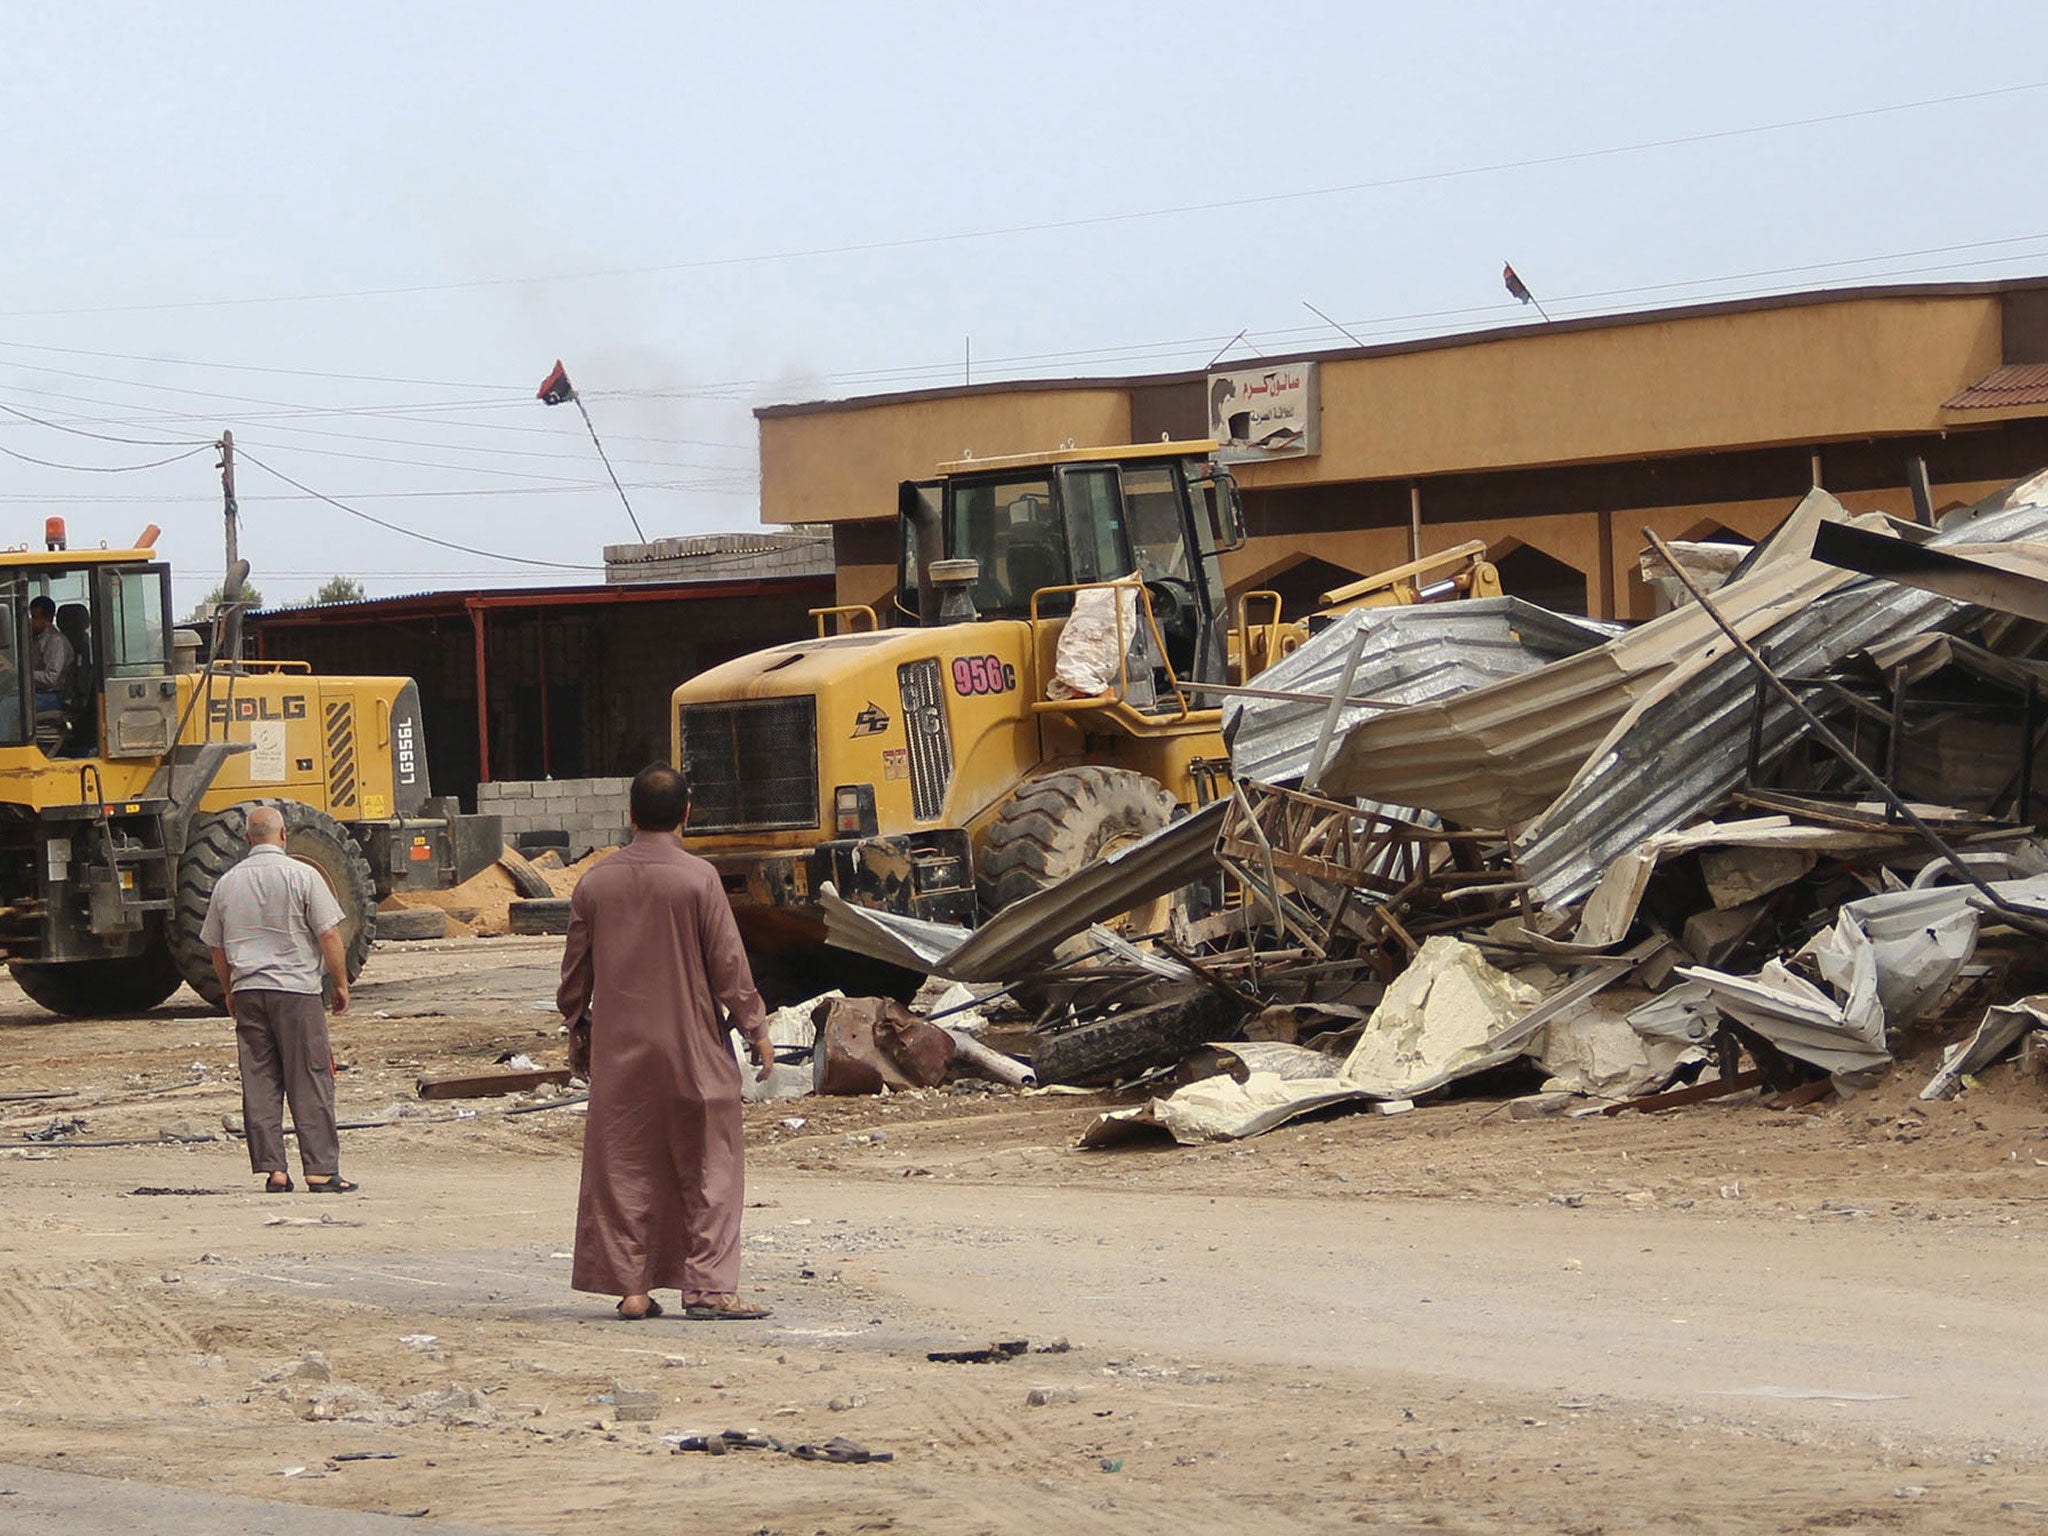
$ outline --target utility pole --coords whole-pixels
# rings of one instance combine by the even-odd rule
[[[224,504],[226,568],[231,570],[238,560],[238,507],[236,499],[234,477],[234,444],[231,430],[224,430],[217,446],[220,453],[220,469]]]

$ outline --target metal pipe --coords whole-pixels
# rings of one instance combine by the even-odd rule
[[[472,598],[466,605],[472,620],[477,721],[479,783],[491,782],[489,746],[488,679],[486,651],[485,605]]]
[[[2022,751],[2017,792],[2017,813],[2014,819],[2023,826],[2032,824],[2031,808],[2033,772],[2039,712],[2037,682],[2030,673],[2026,685],[2023,714]]]
[[[956,1062],[963,1064],[982,1077],[1016,1087],[1034,1086],[1037,1080],[1029,1067],[1013,1058],[993,1050],[964,1030],[946,1028],[955,1045]]]
[[[547,645],[547,629],[545,612],[535,614],[539,682],[539,704],[543,779],[553,779],[552,767],[549,660]]]
[[[1360,623],[1344,667],[1339,684],[1329,701],[1320,729],[1317,742],[1304,776],[1303,788],[1311,794],[1317,792],[1333,735],[1345,701],[1349,698],[1356,671],[1360,664],[1369,633],[1364,625]]]

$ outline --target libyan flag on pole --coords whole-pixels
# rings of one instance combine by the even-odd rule
[[[557,360],[538,391],[536,397],[549,406],[557,405],[575,399],[575,392],[562,362]]]

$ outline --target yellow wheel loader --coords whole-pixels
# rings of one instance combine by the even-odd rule
[[[674,693],[674,753],[695,787],[685,844],[719,868],[766,995],[785,1000],[848,982],[859,962],[825,953],[817,889],[828,880],[850,902],[964,925],[1113,851],[1200,802],[1226,771],[1220,711],[1192,685],[1227,682],[1229,620],[1217,556],[1244,541],[1236,486],[1204,442],[1167,443],[961,461],[899,491],[903,550],[896,603],[908,627],[882,628],[868,607],[819,611],[820,635],[746,656],[691,678]],[[1096,614],[1095,688],[1056,687],[1062,634],[1077,613]]]
[[[394,891],[437,887],[467,878],[500,856],[498,818],[462,815],[430,792],[417,686],[408,678],[316,677],[301,663],[239,662],[241,563],[230,572],[208,662],[198,660],[205,638],[171,623],[169,568],[155,557],[153,527],[132,548],[69,550],[60,519],[48,521],[45,550],[0,551],[0,954],[29,998],[59,1014],[78,1016],[147,1010],[186,982],[217,1007],[224,1001],[200,930],[215,881],[242,856],[245,815],[257,803],[277,804],[285,816],[287,853],[319,870],[340,901],[349,976],[360,971],[374,937],[377,902]]]
[[[1249,594],[1264,622],[1232,626],[1217,557],[1245,542],[1237,487],[1199,440],[963,460],[899,489],[900,558],[896,608],[908,627],[883,628],[867,606],[817,610],[818,637],[757,652],[697,675],[673,693],[673,759],[686,768],[696,792],[684,843],[719,868],[765,997],[788,1002],[832,986],[885,988],[903,980],[823,945],[822,884],[858,905],[966,925],[1086,866],[1208,799],[1229,780],[1219,697],[1304,640],[1319,619],[1349,607],[1500,593],[1498,576],[1476,543],[1326,593],[1322,613],[1285,621],[1276,593]],[[1061,657],[1085,624],[1098,638],[1080,687],[1068,681]]]

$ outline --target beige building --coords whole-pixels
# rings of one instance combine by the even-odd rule
[[[1230,592],[1275,587],[1295,611],[1329,586],[1477,536],[1487,541],[1509,591],[1604,617],[1647,617],[1652,600],[1636,571],[1644,526],[1674,538],[1760,537],[1811,484],[1823,484],[1851,507],[1912,516],[1911,464],[1923,462],[1938,506],[1968,500],[2048,463],[2048,278],[2000,282],[1836,290],[1517,327],[1452,337],[1259,359],[1204,372],[1129,378],[997,383],[759,409],[763,523],[831,525],[840,602],[884,603],[894,581],[897,483],[930,476],[939,462],[1055,448],[1217,436],[1229,439],[1252,538],[1224,563]]]

